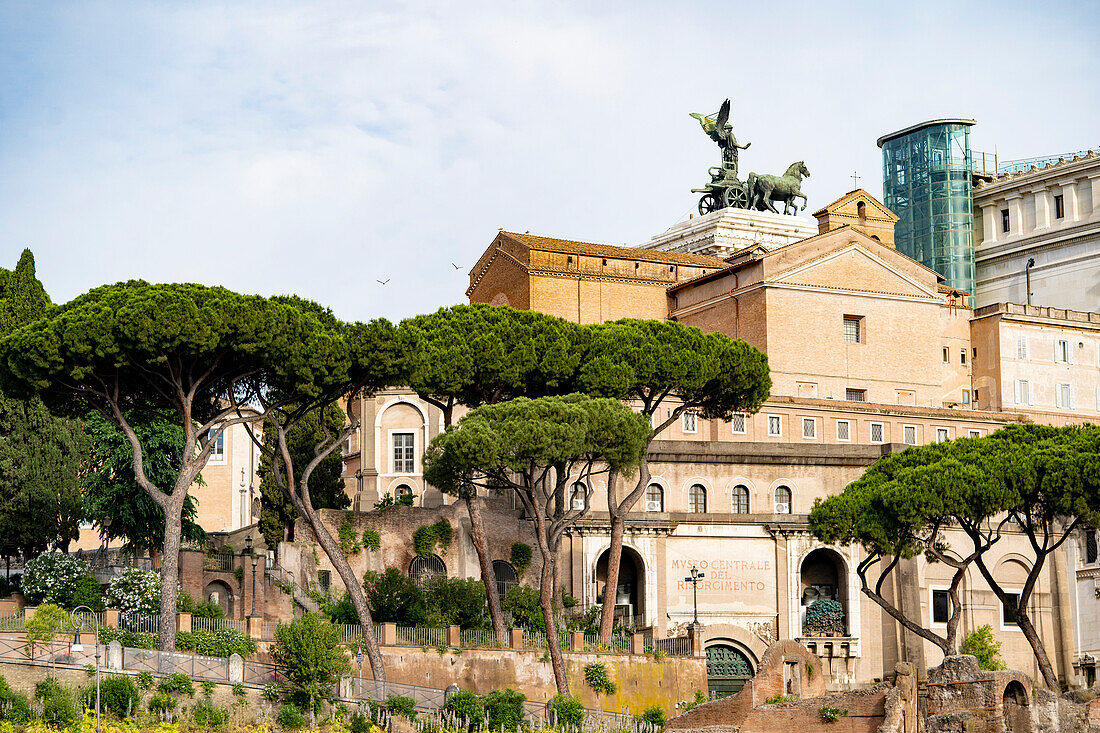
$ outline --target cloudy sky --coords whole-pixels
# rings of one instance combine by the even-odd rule
[[[326,303],[344,318],[401,317],[463,301],[469,268],[500,228],[600,242],[638,244],[687,216],[718,152],[687,113],[714,111],[725,96],[733,98],[735,133],[753,148],[741,154],[742,170],[779,173],[795,160],[807,161],[810,211],[851,189],[853,170],[872,193],[882,191],[878,135],[940,115],[975,117],[972,147],[1013,159],[1100,146],[1100,13],[1094,2],[784,3],[692,2],[303,2],[0,2],[0,265],[11,267],[25,246],[35,251],[40,276],[57,303],[99,284],[132,278],[201,282],[266,294],[292,292]]]

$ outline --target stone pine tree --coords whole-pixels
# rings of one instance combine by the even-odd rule
[[[994,526],[965,517],[958,517],[960,526],[977,548],[988,542],[988,537],[998,537],[1010,523],[1013,531],[1023,533],[1030,548],[1030,568],[1017,598],[1013,597],[1003,587],[987,563],[987,552],[979,553],[974,563],[1003,606],[1012,610],[1018,626],[1032,648],[1045,683],[1051,689],[1058,689],[1058,679],[1032,617],[1031,600],[1049,560],[1078,529],[1095,530],[1100,524],[1100,427],[1018,425],[1007,427],[981,440],[984,452],[976,458],[994,478],[1004,495],[1005,518]]]
[[[277,486],[274,471],[280,460],[276,450],[277,433],[269,428],[263,432],[264,445],[258,469],[261,488],[261,500],[260,529],[269,548],[275,550],[281,541],[294,541],[294,522],[299,516],[292,503]],[[325,438],[326,430],[330,435],[344,430],[346,414],[334,403],[324,410],[324,426],[319,419],[320,411],[311,412],[288,436],[288,445],[297,465],[306,465],[313,457],[314,446]],[[344,489],[342,455],[338,452],[333,452],[321,462],[311,476],[310,493],[313,506],[317,509],[347,509],[351,502]]]
[[[312,483],[315,473],[359,426],[358,417],[348,409],[346,423],[334,430],[328,420],[316,421],[316,415],[338,404],[352,405],[356,396],[373,394],[378,389],[395,384],[400,376],[396,330],[393,325],[382,319],[368,323],[344,324],[335,319],[328,311],[296,299],[284,299],[302,310],[308,310],[325,326],[324,339],[317,339],[309,359],[309,369],[314,376],[307,385],[286,384],[278,371],[270,365],[243,379],[245,388],[236,394],[238,414],[244,417],[249,409],[260,408],[266,438],[248,426],[252,439],[272,467],[270,474],[275,484],[307,524],[344,584],[362,626],[365,650],[375,680],[385,680],[384,662],[373,629],[372,615],[363,588],[335,538],[322,521],[312,496]],[[318,428],[317,439],[309,450],[291,448],[296,432],[313,418]]]
[[[564,397],[522,398],[481,406],[433,440],[425,456],[425,479],[433,485],[458,495],[467,490],[509,490],[515,493],[533,522],[542,566],[540,582],[540,605],[546,625],[548,647],[559,694],[570,694],[560,645],[554,600],[557,559],[555,550],[563,533],[588,511],[590,496],[586,496],[583,508],[574,509],[568,489],[577,480],[591,487],[590,476],[606,469],[627,476],[641,463],[650,431],[648,419],[630,410],[618,400],[570,394]]]
[[[982,439],[963,439],[953,443],[937,443],[908,449],[882,458],[840,494],[816,501],[809,517],[809,529],[820,541],[834,545],[860,544],[866,553],[856,569],[864,593],[907,630],[939,647],[945,656],[959,653],[958,630],[963,611],[959,595],[960,586],[975,561],[999,539],[995,532],[983,532],[974,546],[966,535],[958,532],[959,521],[986,528],[993,517],[1004,510],[1007,493],[986,465],[986,442]],[[899,564],[924,554],[930,562],[940,562],[954,570],[948,589],[950,608],[944,634],[935,633],[922,619],[919,608],[906,613],[885,590]]]
[[[441,409],[445,428],[453,424],[455,407],[472,408],[520,396],[535,397],[565,393],[573,389],[584,352],[585,329],[562,319],[532,311],[523,311],[504,306],[477,304],[455,306],[402,321],[399,328],[405,383],[425,401]],[[477,553],[494,633],[499,644],[507,644],[508,637],[481,512],[482,500],[474,486],[461,485],[457,496],[465,502],[471,521],[471,538]]]
[[[102,538],[107,542],[113,537],[123,539],[127,550],[136,552],[147,551],[156,556],[164,545],[165,519],[164,509],[137,482],[133,470],[133,450],[129,440],[117,426],[97,412],[88,414],[85,424],[90,445],[89,457],[81,478],[85,498],[86,518],[96,526]],[[137,412],[128,417],[143,449],[143,468],[149,481],[156,486],[169,486],[174,483],[182,457],[185,441],[184,430],[179,424],[159,415]],[[181,539],[200,542],[207,536],[196,522],[197,505],[190,493],[184,502],[181,518]]]
[[[735,413],[754,413],[770,393],[771,383],[766,355],[744,342],[716,333],[705,334],[698,329],[675,322],[627,319],[594,327],[580,373],[580,388],[587,393],[625,400],[637,407],[651,422],[653,429],[648,442],[658,439],[669,426],[679,421],[685,412],[693,411],[702,419],[731,419]],[[610,643],[613,631],[615,598],[621,559],[626,517],[646,491],[651,476],[645,459],[636,479],[622,487],[623,478],[613,472],[607,480],[607,503],[612,527],[600,630],[601,642]]]
[[[53,546],[67,552],[69,542],[77,537],[83,516],[83,498],[80,491],[78,475],[89,447],[80,422],[56,417],[40,399],[33,395],[3,394],[0,398],[0,555],[9,561],[14,555],[33,556]],[[24,250],[14,271],[0,269],[0,338],[48,314],[52,306],[44,288],[37,278],[33,256],[29,250]]]
[[[182,517],[189,489],[206,464],[215,441],[227,427],[242,420],[230,400],[241,381],[262,371],[268,383],[291,395],[310,390],[329,376],[314,369],[317,354],[328,350],[332,335],[313,311],[289,300],[240,295],[222,288],[185,284],[152,285],[138,280],[96,288],[0,340],[0,382],[6,390],[23,389],[39,393],[51,407],[82,415],[93,409],[121,429],[132,449],[132,468],[138,484],[165,513],[165,526],[161,560],[162,587],[158,644],[162,650],[173,651]],[[185,440],[171,485],[156,485],[145,469],[146,451],[130,419],[136,413],[160,415],[182,429]]]

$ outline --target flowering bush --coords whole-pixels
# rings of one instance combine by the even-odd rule
[[[159,612],[161,597],[161,579],[157,571],[128,568],[117,578],[113,580],[107,592],[106,602],[107,606],[121,611],[145,614],[154,614]]]
[[[41,555],[27,562],[22,579],[23,592],[31,602],[36,604],[51,603],[63,606],[69,605],[80,581],[91,574],[88,564],[84,561],[68,555],[57,553]]]

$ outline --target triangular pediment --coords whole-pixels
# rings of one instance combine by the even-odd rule
[[[858,242],[851,242],[843,247],[769,277],[768,282],[834,290],[876,293],[919,298],[939,299],[938,293],[931,284],[908,272]]]
[[[856,189],[815,212],[814,216],[818,218],[827,214],[835,216],[858,219],[860,204],[864,204],[865,218],[872,220],[896,222],[898,219],[897,215],[876,198],[863,189]]]

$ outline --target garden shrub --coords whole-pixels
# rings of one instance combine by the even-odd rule
[[[1005,670],[1005,661],[1000,657],[1001,642],[994,638],[991,626],[987,624],[977,628],[966,636],[962,648],[962,653],[976,656],[979,668],[983,670]]]
[[[398,715],[403,716],[411,720],[415,717],[415,702],[414,698],[392,694],[386,698],[385,705],[386,711],[393,715]]]
[[[161,692],[173,694],[185,694],[189,697],[194,697],[194,685],[190,678],[185,674],[181,672],[173,672],[160,680],[157,689]]]
[[[290,729],[299,729],[305,726],[306,722],[304,715],[293,703],[288,702],[281,705],[276,721],[280,727]]]
[[[663,727],[667,721],[667,717],[663,708],[659,705],[655,704],[645,709],[640,717],[642,721],[657,727]]]
[[[392,622],[402,626],[418,626],[427,622],[427,615],[422,592],[415,582],[397,568],[389,568],[382,574],[372,571],[367,573],[364,582],[364,588],[375,623]]]
[[[38,607],[34,616],[24,622],[26,648],[29,655],[33,656],[36,645],[40,643],[48,643],[59,633],[67,627],[71,628],[71,620],[69,614],[57,605],[51,603],[47,603]]]
[[[484,709],[481,701],[477,695],[470,691],[460,691],[451,695],[444,704],[443,709],[453,714],[459,722],[472,731],[479,727],[484,715]]]
[[[346,519],[338,528],[338,540],[341,551],[345,556],[350,556],[359,552],[360,548],[358,534],[350,521]]]
[[[531,586],[525,585],[517,585],[508,590],[502,602],[502,608],[511,613],[515,626],[531,631],[545,632],[546,628],[539,597],[539,591]]]
[[[176,699],[166,692],[156,691],[149,699],[147,706],[151,712],[161,714],[173,711],[177,705]]]
[[[377,551],[380,549],[381,543],[380,533],[374,529],[366,529],[363,534],[362,543],[363,547],[369,551]]]
[[[200,655],[216,657],[228,657],[235,653],[243,657],[255,652],[257,648],[256,642],[245,633],[233,628],[224,627],[215,631],[211,631],[202,629],[189,632],[177,632],[177,649],[181,651],[192,651]]]
[[[449,546],[453,538],[453,528],[447,519],[441,519],[436,523],[419,527],[413,534],[413,547],[415,554],[419,557],[426,559],[430,557],[438,547],[440,554],[444,554]]]
[[[147,691],[153,687],[155,681],[151,672],[147,671],[141,671],[136,675],[135,680],[137,687],[140,691]]]
[[[281,697],[281,688],[275,683],[268,683],[263,686],[261,690],[261,696],[265,701],[272,702],[277,702]]]
[[[517,690],[509,688],[493,690],[483,697],[482,702],[489,730],[497,731],[501,730],[513,731],[519,728],[524,719],[524,703],[527,697]]]
[[[61,685],[55,678],[48,677],[36,684],[35,695],[42,707],[42,720],[49,726],[61,728],[71,728],[81,717],[82,711],[76,700],[72,690]]]
[[[584,671],[585,683],[597,693],[611,695],[617,691],[617,685],[610,678],[606,665],[600,662],[592,662],[585,666]]]
[[[78,580],[77,584],[71,599],[71,608],[75,608],[81,606],[87,606],[93,610],[98,612],[103,610],[103,590],[98,581],[92,575],[86,575]]]
[[[157,649],[158,641],[157,636],[150,632],[138,632],[122,630],[112,627],[100,627],[100,643],[106,645],[116,640],[124,647],[143,649]]]
[[[195,725],[201,728],[215,728],[225,726],[229,721],[229,713],[227,709],[214,704],[208,699],[202,699],[192,708],[191,718]]]
[[[373,723],[372,719],[358,712],[357,712],[351,716],[349,724],[350,733],[370,733],[370,729]]]
[[[209,698],[212,696],[216,688],[215,684],[213,680],[204,679],[200,683],[200,688],[204,697]]]
[[[24,723],[30,720],[31,714],[29,705],[26,697],[12,690],[6,680],[0,675],[0,720],[5,720],[17,723]]]
[[[247,689],[243,683],[235,683],[232,687],[232,694],[236,697],[242,699],[246,697],[247,693]]]
[[[125,675],[110,675],[100,681],[100,690],[101,708],[106,711],[120,718],[125,718],[138,709],[140,702],[140,694],[137,685],[132,677]],[[94,696],[94,685],[90,690]]]
[[[586,712],[582,702],[572,697],[558,694],[551,700],[550,707],[556,717],[558,726],[567,730],[580,730],[584,722]]]
[[[37,605],[49,603],[71,608],[73,598],[81,579],[91,575],[90,567],[85,561],[66,554],[56,553],[46,553],[32,559],[26,563],[22,579],[23,592],[29,601]]]
[[[428,623],[432,626],[442,627],[454,625],[466,629],[488,629],[491,625],[484,585],[482,580],[440,577],[428,579],[420,588],[428,614]]]
[[[156,571],[129,568],[111,582],[106,595],[106,603],[108,607],[129,613],[154,614],[159,612],[161,589],[160,575]]]

